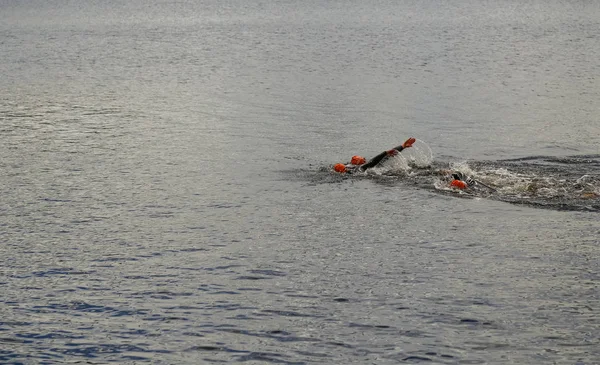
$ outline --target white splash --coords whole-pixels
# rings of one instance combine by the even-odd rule
[[[408,165],[420,168],[425,168],[431,166],[433,159],[433,153],[431,149],[423,140],[417,139],[415,143],[409,148],[404,150],[398,155],[405,159]]]

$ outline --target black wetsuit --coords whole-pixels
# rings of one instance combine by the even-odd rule
[[[389,151],[392,151],[390,150],[381,153],[374,157],[364,164],[361,165],[357,168],[361,171],[365,171],[367,169],[372,168],[376,166],[385,159],[390,156]],[[403,145],[400,145],[393,148],[393,149],[399,152],[400,152],[404,149]]]

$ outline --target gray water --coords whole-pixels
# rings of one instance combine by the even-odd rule
[[[593,1],[295,1],[17,1],[0,0],[0,364],[113,363],[194,364],[228,362],[295,364],[600,364],[600,103],[600,3]],[[370,157],[413,136],[418,138],[419,151],[433,151],[421,165],[400,160],[364,177],[337,175],[329,168],[355,154]],[[456,192],[446,188],[435,171],[458,168],[493,186],[497,191]]]

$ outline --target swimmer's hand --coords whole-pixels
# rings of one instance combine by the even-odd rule
[[[412,147],[413,143],[417,142],[415,141],[417,140],[413,137],[412,137],[408,139],[402,144],[403,149],[404,148],[407,148]]]

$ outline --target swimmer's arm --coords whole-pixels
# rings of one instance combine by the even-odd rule
[[[382,161],[388,157],[396,154],[402,151],[403,149],[411,147],[416,140],[412,137],[407,140],[401,145],[397,146],[390,150],[382,152],[358,168],[363,171],[369,168],[375,167]]]
[[[377,165],[382,161],[389,156],[390,151],[385,151],[381,153],[374,157],[364,164],[359,167],[363,171],[369,168],[375,167]],[[394,150],[396,149],[395,147]]]

